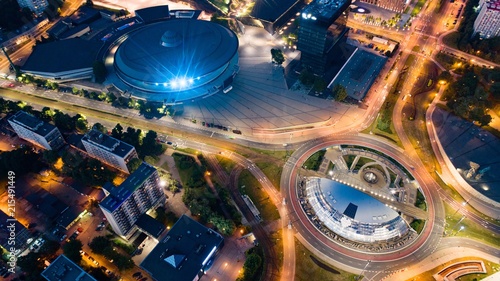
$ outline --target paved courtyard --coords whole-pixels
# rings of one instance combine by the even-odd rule
[[[356,107],[309,96],[305,90],[287,90],[283,70],[275,66],[271,62],[270,50],[277,46],[276,40],[263,29],[249,26],[245,26],[245,34],[239,37],[240,43],[239,51],[240,59],[240,71],[233,82],[233,90],[226,94],[220,93],[203,99],[185,103],[182,114],[176,114],[175,119],[180,122],[190,122],[195,119],[197,125],[201,126],[202,122],[212,123],[251,133],[255,133],[262,130],[303,126],[313,123],[334,123],[339,121],[348,123],[364,111]]]

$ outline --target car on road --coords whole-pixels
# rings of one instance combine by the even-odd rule
[[[142,275],[142,273],[140,272],[136,272],[131,276],[136,277]]]
[[[141,273],[140,275],[136,276],[135,275],[136,280],[138,280],[142,278],[143,277]]]
[[[15,87],[15,84],[14,83],[11,83],[7,86],[11,88]]]
[[[143,278],[139,280],[141,281],[145,281],[149,279],[146,277]]]

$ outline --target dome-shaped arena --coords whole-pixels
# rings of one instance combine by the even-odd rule
[[[148,24],[129,33],[118,46],[114,55],[114,67],[118,76],[132,90],[134,96],[139,96],[145,99],[168,102],[175,102],[212,94],[228,86],[238,69],[238,39],[232,31],[218,24],[206,21],[191,19],[171,19],[164,21]]]
[[[308,179],[306,187],[307,200],[315,212],[318,219],[328,228],[337,234],[352,241],[370,243],[380,241],[386,241],[395,237],[400,237],[408,233],[410,230],[409,226],[397,212],[376,199],[360,191],[339,182],[323,178],[317,178],[313,177]]]

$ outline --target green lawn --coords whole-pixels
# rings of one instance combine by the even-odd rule
[[[261,185],[257,180],[248,170],[244,170],[241,174],[239,178],[239,182],[240,192],[243,194],[247,194],[253,202],[261,214],[261,218],[265,221],[274,221],[280,218],[279,213],[275,206],[272,202],[268,195],[264,190]],[[244,189],[240,187],[245,186]]]
[[[466,217],[462,220],[463,215],[454,208],[447,203],[443,203],[445,207],[446,215],[447,220],[446,221],[445,230],[448,236],[455,236],[466,237],[490,244],[496,246],[496,247],[500,246],[500,242],[493,232],[489,231],[482,226],[475,223]],[[465,227],[462,231],[458,231],[461,225]],[[468,206],[463,207],[467,208]]]
[[[313,154],[304,162],[303,166],[308,168],[305,169],[307,169],[316,171],[318,170],[320,166],[324,156],[326,152],[326,150],[319,150]]]
[[[354,281],[358,277],[357,275],[334,267],[327,264],[314,255],[307,249],[295,238],[295,253],[296,257],[295,280],[300,281],[326,280],[331,281]],[[312,259],[314,258],[316,262]]]
[[[414,8],[411,13],[412,16],[415,16],[419,14],[425,4],[426,0],[418,0],[418,2],[416,3]]]
[[[293,152],[293,150],[265,150],[256,148],[252,148],[250,147],[248,148],[262,155],[266,155],[276,159],[283,160],[288,156],[292,154]],[[249,157],[243,154],[242,153],[243,156],[248,158]]]
[[[237,163],[227,158],[220,155],[216,155],[216,157],[219,163],[224,169],[228,174],[230,174],[232,170],[236,167]]]
[[[280,182],[282,171],[283,168],[272,162],[255,162],[256,166],[258,166],[271,182],[275,188],[279,191],[280,189]]]

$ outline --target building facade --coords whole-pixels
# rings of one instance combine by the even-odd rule
[[[302,10],[300,23],[298,31],[298,38],[297,47],[301,52],[301,62],[304,66],[309,68],[317,74],[323,75],[329,62],[328,55],[338,41],[344,36],[347,31],[346,25],[347,21],[347,10],[351,2],[347,0],[315,0]]]
[[[17,0],[18,3],[21,8],[28,8],[36,14],[41,14],[48,6],[48,1],[46,0]]]
[[[479,1],[480,9],[479,13],[474,23],[474,30],[475,34],[479,33],[479,36],[486,39],[496,37],[500,35],[500,0],[483,0]]]
[[[129,173],[127,163],[132,159],[137,157],[137,153],[134,147],[126,143],[116,139],[97,130],[91,129],[82,139],[82,143],[89,156],[95,158],[108,165],[127,173]]]
[[[10,124],[19,137],[35,145],[48,150],[57,149],[64,145],[65,142],[58,128],[51,124],[45,122],[23,111],[18,111],[17,113],[11,116],[8,120],[9,124]]]
[[[405,8],[409,2],[409,0],[407,4],[407,1],[403,0],[361,0],[360,2],[371,4],[385,9],[399,13],[403,13]]]
[[[122,184],[117,187],[112,186],[104,187],[109,195],[101,201],[100,207],[114,231],[119,235],[126,238],[131,236],[136,228],[135,224],[140,216],[153,208],[163,205],[166,201],[166,197],[161,187],[158,173],[155,168],[146,163],[142,163],[140,167],[129,176]]]

